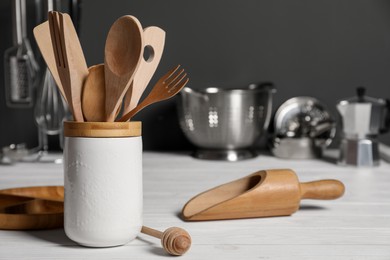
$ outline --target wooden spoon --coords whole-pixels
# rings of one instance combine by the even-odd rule
[[[147,60],[142,58],[133,80],[126,94],[124,101],[124,109],[123,113],[127,113],[136,107],[144,91],[152,77],[157,68],[162,56],[164,47],[165,39],[165,31],[158,27],[152,26],[144,29],[143,36],[144,40],[145,48],[149,50],[150,54]]]
[[[104,64],[99,64],[89,68],[89,74],[84,84],[82,96],[82,108],[84,117],[86,121],[91,122],[101,122],[105,121],[105,87],[104,68]]]
[[[116,112],[122,101],[122,100],[132,81],[135,73],[142,59],[144,48],[142,32],[142,27],[139,21],[135,17],[128,15],[121,17],[112,25],[108,34],[105,46],[105,57],[104,64],[106,96],[105,106],[106,116],[106,121],[111,122],[115,120]]]
[[[104,68],[104,64],[100,64],[89,67],[89,74],[84,84],[82,95],[82,108],[85,120],[88,122],[104,122],[106,118],[105,117],[105,83]],[[120,111],[120,106],[116,113],[116,117]]]

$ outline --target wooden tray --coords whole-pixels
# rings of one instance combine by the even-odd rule
[[[64,190],[63,186],[40,186],[36,187],[29,187],[0,190],[0,229],[13,230],[49,229],[63,227],[63,206]]]

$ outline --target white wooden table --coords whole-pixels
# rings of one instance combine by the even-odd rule
[[[160,230],[173,226],[185,228],[192,235],[193,243],[191,249],[181,259],[338,259],[390,259],[390,165],[384,162],[379,167],[360,169],[349,167],[341,167],[329,162],[317,160],[288,161],[262,155],[257,158],[234,163],[197,160],[185,154],[154,153],[146,152],[143,157],[144,163],[144,224]],[[302,201],[302,209],[289,217],[281,217],[203,222],[183,222],[179,216],[182,206],[193,196],[200,192],[220,184],[243,177],[258,170],[272,168],[293,168],[302,182],[327,178],[340,179],[346,186],[346,192],[343,198],[333,201]],[[137,239],[122,247],[97,249],[81,247],[68,239],[62,229],[41,231],[0,231],[0,259],[161,259],[170,257],[162,249],[157,239],[141,234]],[[11,166],[0,166],[0,189],[25,186],[52,185],[63,185],[62,165],[43,163],[21,163]]]

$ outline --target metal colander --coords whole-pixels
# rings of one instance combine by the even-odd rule
[[[178,104],[179,117],[181,127],[188,139],[199,148],[195,153],[195,157],[206,159],[217,159],[234,161],[255,156],[252,148],[268,127],[272,110],[272,94],[275,89],[271,83],[263,83],[261,84],[251,84],[242,88],[208,88],[201,90],[197,90],[187,87],[182,90]]]

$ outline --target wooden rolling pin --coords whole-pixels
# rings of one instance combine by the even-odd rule
[[[199,194],[187,202],[182,211],[183,219],[190,221],[231,219],[278,216],[291,215],[299,209],[300,199],[312,199],[329,200],[341,197],[344,193],[345,187],[339,180],[323,180],[304,183],[300,183],[294,171],[287,169],[278,169],[276,170],[266,170],[257,172],[245,177],[214,188]]]

